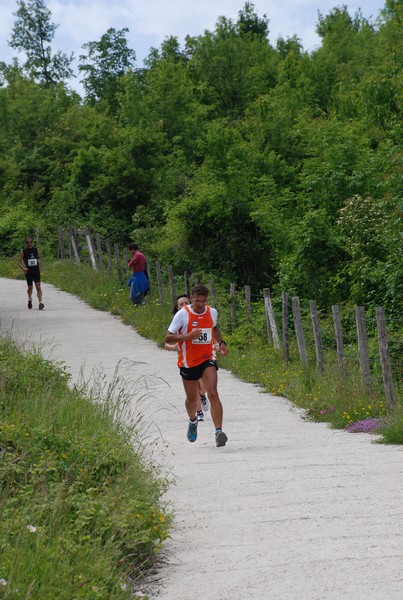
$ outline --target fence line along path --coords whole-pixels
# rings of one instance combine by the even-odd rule
[[[44,283],[45,311],[26,309],[25,282],[1,279],[1,333],[11,332],[14,337],[37,343],[45,355],[64,361],[77,381],[82,370],[86,379],[93,373],[97,381],[110,382],[118,364],[122,383],[131,395],[132,410],[143,412],[145,419],[143,436],[155,460],[162,464],[173,481],[166,495],[175,508],[175,522],[172,536],[165,548],[165,560],[147,589],[154,600],[246,600],[401,600],[403,593],[402,448],[371,443],[377,438],[364,434],[352,434],[304,421],[300,411],[292,408],[286,400],[262,393],[258,387],[238,380],[221,368],[219,372],[219,386],[225,412],[224,427],[229,439],[226,447],[216,449],[210,415],[199,427],[199,439],[193,444],[187,442],[182,386],[177,372],[175,354],[160,349],[112,316],[92,309],[76,298]]]
[[[70,226],[68,232],[60,228],[58,233],[59,245],[59,256],[62,260],[67,256],[74,257],[77,263],[81,263],[80,250],[84,258],[96,270],[104,268],[105,264],[103,259],[102,240],[99,233],[94,234],[88,225],[83,231]],[[386,324],[386,316],[382,307],[376,307],[379,353],[385,397],[388,410],[392,411],[396,404]],[[372,395],[371,374],[364,307],[355,307],[361,381],[369,400]],[[320,374],[325,371],[324,353],[319,316],[315,300],[309,302],[313,333],[313,338],[317,367]],[[299,297],[292,297],[292,310],[299,355],[301,361],[304,365],[308,365],[308,352],[305,338]],[[278,351],[281,347],[269,289],[264,287],[263,294],[267,335],[267,341]],[[345,382],[347,365],[343,351],[343,335],[339,307],[335,304],[332,308],[335,329],[337,352],[341,379]],[[121,257],[118,244],[114,243],[114,261],[111,254],[110,242],[106,238],[105,247],[108,259],[108,270],[112,272],[114,262],[118,280],[120,283],[127,274],[128,257],[126,248],[123,248],[124,271],[121,267]],[[282,327],[283,357],[287,364],[289,360],[288,307],[288,293],[282,292]],[[235,283],[231,283],[228,300],[230,308],[230,324],[232,332],[237,328],[237,313],[236,300],[241,296],[237,293]],[[251,285],[244,285],[244,308],[249,329],[253,329],[251,293]],[[161,264],[157,261],[155,269],[160,304],[164,303],[164,285]],[[176,305],[176,294],[175,275],[172,267],[168,265],[167,274],[172,306]],[[210,303],[215,307],[215,286],[213,278],[209,281],[210,293]],[[183,275],[183,289],[189,294],[189,275],[187,271]],[[148,264],[149,298],[153,298],[153,284]],[[39,245],[39,228],[36,232],[37,245]],[[200,283],[199,275],[194,283]]]

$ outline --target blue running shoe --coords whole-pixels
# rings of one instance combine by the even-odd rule
[[[198,421],[196,420],[195,422],[189,421],[189,424],[187,434],[187,439],[191,442],[195,442],[197,438],[197,431]]]

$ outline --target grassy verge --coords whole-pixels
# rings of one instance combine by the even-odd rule
[[[168,534],[171,513],[159,501],[167,483],[132,445],[138,438],[134,426],[123,425],[118,417],[120,408],[112,398],[103,403],[93,402],[68,387],[66,374],[58,366],[46,361],[33,350],[22,355],[10,340],[1,339],[0,345],[0,597],[9,599],[28,598],[40,600],[85,599],[120,599],[136,597],[141,575],[154,563],[156,555]]]
[[[287,366],[280,355],[264,342],[264,315],[258,311],[253,317],[260,327],[252,329],[245,323],[241,323],[234,332],[230,332],[227,300],[220,300],[220,290],[217,289],[217,299],[221,328],[230,346],[230,354],[221,364],[246,381],[257,383],[272,394],[285,396],[298,406],[304,409],[307,418],[328,423],[335,427],[350,427],[352,431],[377,431],[387,443],[403,443],[403,391],[400,378],[396,383],[397,406],[395,411],[387,416],[380,373],[374,373],[373,390],[370,398],[361,384],[358,367],[352,356],[357,353],[346,344],[345,350],[349,364],[347,381],[341,380],[334,350],[325,355],[326,369],[324,375],[319,375],[312,359],[310,366],[303,366],[299,360],[296,348],[291,344],[290,352],[291,360]],[[78,266],[68,261],[56,261],[47,264],[44,279],[60,288],[78,295],[95,308],[112,312],[125,322],[135,327],[138,332],[162,345],[165,332],[171,318],[171,307],[168,300],[162,307],[157,300],[149,301],[145,307],[137,308],[131,305],[126,285],[119,285],[115,277],[104,272],[96,273],[87,265]],[[3,261],[5,266],[0,266],[0,273],[13,277],[20,274],[15,262]]]

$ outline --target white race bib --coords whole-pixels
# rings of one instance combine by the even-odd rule
[[[27,261],[28,267],[32,267],[37,266],[38,262],[36,258],[29,258]]]
[[[196,339],[192,340],[192,344],[211,344],[212,337],[211,336],[212,332],[211,328],[201,328],[200,331],[199,337]]]

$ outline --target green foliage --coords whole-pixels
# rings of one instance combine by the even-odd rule
[[[384,425],[379,432],[383,437],[383,438],[386,443],[397,444],[402,444],[403,418],[403,409],[400,405],[395,412],[386,421]]]
[[[345,206],[341,209],[338,223],[344,235],[345,245],[349,255],[349,260],[345,262],[345,268],[346,276],[354,282],[351,297],[357,304],[361,304],[370,298],[374,304],[386,306],[389,310],[394,312],[401,304],[403,297],[403,234],[401,224],[401,202],[395,197],[386,202],[367,197],[354,196],[346,201]]]
[[[126,35],[129,29],[116,30],[113,28],[109,28],[106,33],[102,35],[99,42],[88,42],[82,46],[89,53],[86,55],[80,55],[80,60],[79,71],[85,76],[82,80],[86,94],[86,98],[90,103],[94,103],[98,101],[104,101],[104,106],[109,107],[109,110],[115,112],[116,108],[116,97],[119,87],[119,79],[134,66],[135,58],[135,52],[127,47]]]
[[[288,253],[281,263],[281,274],[277,288],[279,291],[286,290],[294,295],[300,294],[305,298],[314,298],[322,304],[336,303],[343,294],[344,290],[341,286],[337,287],[333,284],[329,289],[327,285],[330,278],[335,278],[345,257],[345,252],[340,238],[334,229],[324,209],[318,209],[305,213],[301,221],[289,233],[294,246],[294,251]]]
[[[20,251],[24,245],[24,240],[27,235],[34,236],[36,227],[39,223],[37,215],[29,207],[27,201],[23,200],[14,208],[11,206],[6,206],[0,209],[0,229],[1,251],[4,255],[9,254],[14,254]]]
[[[276,57],[267,40],[267,18],[260,19],[253,10],[253,4],[246,3],[243,11],[239,12],[239,20],[236,24],[231,20],[224,17],[219,18],[214,32],[205,31],[203,35],[196,38],[187,37],[186,48],[190,58],[189,67],[192,78],[197,83],[201,101],[211,107],[217,117],[228,116],[235,119],[243,116],[248,103],[274,84]]]
[[[131,447],[137,433],[121,423],[116,417],[120,409],[112,397],[104,399],[104,403],[92,402],[67,386],[68,377],[62,366],[47,362],[34,351],[25,350],[23,357],[9,341],[3,340],[0,345],[0,443],[2,454],[0,473],[2,484],[0,492],[0,543],[2,558],[0,577],[7,582],[4,598],[17,593],[40,599],[97,597],[122,598],[134,597],[129,578],[133,581],[150,565],[167,534],[170,516],[158,500],[166,483],[157,477],[152,465],[147,465]]]
[[[108,29],[99,42],[87,42],[80,66],[86,88],[86,103],[61,85],[46,87],[34,83],[16,63],[0,68],[8,85],[0,89],[0,213],[5,216],[0,242],[5,252],[14,253],[21,230],[41,224],[50,253],[55,253],[58,227],[89,225],[113,241],[126,244],[129,237],[138,240],[151,258],[167,262],[180,271],[197,271],[201,268],[242,285],[249,283],[328,302],[380,303],[399,315],[402,309],[401,237],[402,85],[401,3],[390,1],[375,24],[341,6],[317,18],[322,44],[310,53],[304,51],[297,36],[278,40],[275,49],[268,41],[268,17],[258,15],[253,4],[247,1],[235,21],[221,16],[212,31],[190,38],[182,49],[175,37],[168,36],[159,48],[152,49],[143,69],[134,69],[134,52],[127,47],[126,30]],[[369,198],[381,217],[382,226],[372,225],[369,237],[352,212],[349,198]],[[44,36],[52,36],[55,28],[42,2],[21,4],[20,9],[40,14],[45,27]]]
[[[74,55],[68,57],[60,51],[53,55],[50,43],[52,42],[57,25],[51,22],[51,14],[43,0],[17,0],[18,9],[15,15],[17,16],[10,42],[10,46],[19,51],[24,51],[27,57],[24,68],[33,79],[42,83],[47,87],[58,83],[72,76],[73,72],[70,66]]]

